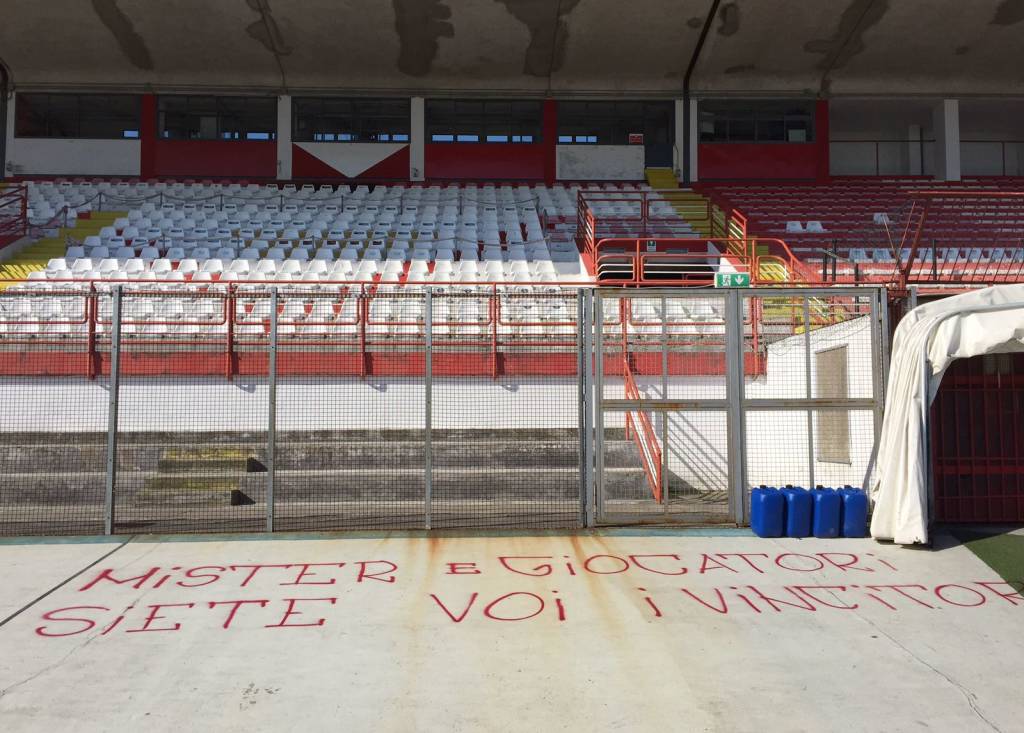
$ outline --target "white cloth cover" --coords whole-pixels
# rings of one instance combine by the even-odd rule
[[[889,539],[901,544],[927,543],[928,539],[929,517],[927,433],[929,409],[945,370],[956,359],[992,353],[1024,351],[1024,285],[1009,285],[988,288],[922,305],[909,313],[898,326],[893,342],[887,395],[874,481],[871,486],[871,497],[874,504],[871,533],[876,539]]]

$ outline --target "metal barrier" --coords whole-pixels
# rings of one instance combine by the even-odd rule
[[[183,532],[482,527],[560,528],[638,521],[745,522],[744,491],[756,483],[861,483],[881,404],[882,290],[717,291],[568,288],[315,288],[301,284],[238,288],[120,286],[103,289],[47,285],[0,292],[0,534]],[[840,368],[838,361],[814,362],[822,348],[846,348],[850,389],[871,381],[870,391],[844,396],[824,388],[823,370]],[[782,443],[772,412],[806,416],[804,434],[789,427]],[[838,468],[814,452],[823,445],[848,462]],[[828,415],[850,414],[846,429]]]
[[[877,289],[796,289],[695,291],[679,289],[600,289],[596,291],[595,482],[593,507],[595,523],[674,522],[744,523],[748,518],[749,488],[761,485],[864,485],[871,470],[882,416],[887,325],[884,292]]]
[[[23,185],[0,188],[0,246],[26,235],[28,231],[28,198],[27,187]]]

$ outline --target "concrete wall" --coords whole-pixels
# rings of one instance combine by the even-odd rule
[[[14,138],[8,144],[7,159],[10,173],[16,175],[74,175],[97,176],[136,176],[140,175],[141,153],[141,143],[137,140],[107,140],[28,138]]]
[[[562,180],[623,180],[628,181],[643,180],[645,175],[644,145],[558,145],[557,150],[557,179]]]

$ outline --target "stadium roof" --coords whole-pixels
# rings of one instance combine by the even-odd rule
[[[0,55],[16,86],[101,86],[165,89],[231,89],[467,92],[582,94],[677,95],[713,4],[712,0],[161,0],[7,0],[0,26]],[[720,0],[691,82],[695,91],[743,94],[1011,94],[1024,92],[1024,0]]]

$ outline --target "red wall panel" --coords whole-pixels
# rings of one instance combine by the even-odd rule
[[[546,146],[542,143],[533,144],[471,143],[427,143],[425,147],[426,178],[431,179],[521,180],[544,180],[545,172]]]
[[[274,178],[277,172],[276,141],[164,140],[157,140],[154,145],[154,176],[233,178]]]
[[[812,143],[700,143],[698,169],[700,178],[704,180],[725,179],[805,179],[812,180],[818,178],[822,146]]]

